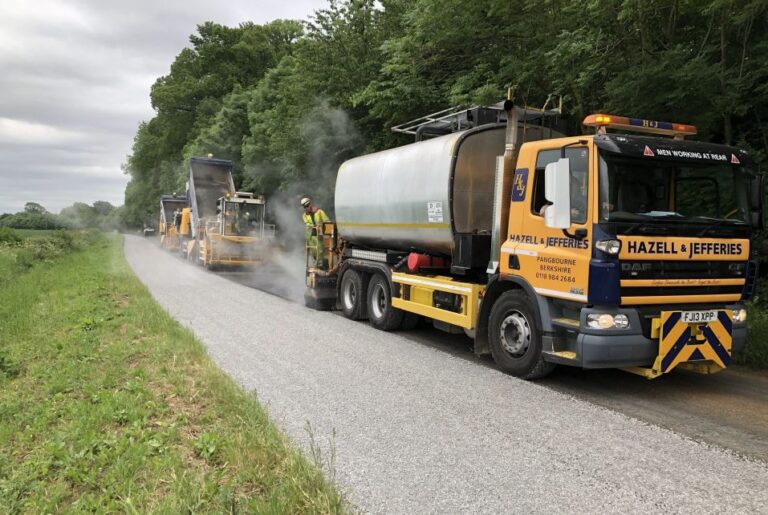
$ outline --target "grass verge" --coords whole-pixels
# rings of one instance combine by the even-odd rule
[[[768,313],[763,309],[757,306],[753,306],[748,311],[748,334],[747,343],[742,352],[735,357],[735,362],[756,369],[768,369]]]
[[[342,512],[342,498],[319,471],[278,432],[257,402],[216,367],[196,340],[157,305],[129,269],[123,258],[120,237],[99,235],[83,246],[5,282],[0,292],[0,512],[118,511],[179,513],[184,512]]]

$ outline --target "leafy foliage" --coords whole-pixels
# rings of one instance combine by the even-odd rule
[[[49,212],[41,205],[33,202],[26,203],[24,210],[15,214],[5,214],[0,217],[0,231],[4,228],[10,228],[28,230],[45,230],[99,228],[105,230],[118,229],[122,227],[122,215],[124,208],[116,208],[106,201],[97,201],[90,205],[80,202],[75,202],[72,206],[62,209],[58,216]]]
[[[21,235],[16,231],[8,227],[0,227],[0,244],[8,244],[13,245],[21,243],[22,239]]]
[[[0,227],[7,227],[17,229],[36,229],[43,230],[60,229],[65,228],[65,224],[55,215],[48,212],[43,209],[43,211],[32,211],[25,209],[24,211],[14,214],[10,214],[0,219]]]
[[[138,225],[154,217],[158,195],[182,191],[186,180],[185,160],[191,156],[210,153],[236,162],[236,186],[261,194],[315,195],[326,208],[331,207],[334,174],[340,162],[353,155],[401,144],[406,140],[388,131],[390,126],[452,105],[495,102],[504,97],[508,86],[517,85],[516,100],[540,106],[551,92],[563,95],[572,131],[581,131],[578,122],[589,113],[603,110],[640,117],[679,121],[699,125],[701,139],[746,147],[760,163],[768,159],[768,0],[625,0],[621,1],[481,0],[475,3],[458,0],[332,0],[306,23],[280,20],[264,25],[245,24],[233,29],[211,23],[202,24],[173,63],[169,74],[158,79],[150,94],[157,115],[139,128],[125,169],[132,177],[126,192],[125,220]]]

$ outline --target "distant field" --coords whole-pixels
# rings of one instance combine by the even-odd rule
[[[276,430],[259,404],[218,369],[192,335],[170,318],[151,298],[123,260],[121,238],[91,233],[75,237],[67,251],[19,268],[9,247],[0,248],[0,269],[13,269],[0,288],[0,513],[45,513],[65,511],[159,513],[333,513],[343,511],[343,500],[321,473]]]

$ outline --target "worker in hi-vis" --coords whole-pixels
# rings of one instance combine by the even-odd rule
[[[300,202],[305,211],[302,216],[305,226],[305,237],[308,251],[317,264],[322,261],[322,244],[318,236],[322,234],[322,223],[331,221],[322,209],[314,206],[311,199],[307,197],[303,197]]]

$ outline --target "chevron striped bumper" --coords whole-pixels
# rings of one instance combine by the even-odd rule
[[[683,363],[689,363],[703,365],[709,368],[710,373],[725,368],[730,364],[733,345],[733,310],[719,310],[715,319],[707,323],[686,323],[682,321],[682,312],[677,311],[667,312],[661,312],[658,325],[660,329],[660,340],[659,353],[653,368],[661,373],[667,373]]]

